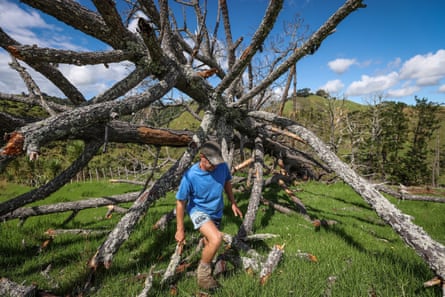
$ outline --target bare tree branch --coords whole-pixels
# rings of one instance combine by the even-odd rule
[[[87,9],[77,2],[70,0],[59,0],[56,6],[52,0],[24,0],[23,2],[52,16],[64,23],[85,33],[109,44],[113,44],[111,29],[107,25],[100,15],[92,11]]]
[[[359,8],[366,7],[362,4],[362,0],[349,0],[341,7],[317,30],[301,47],[296,49],[295,52],[274,71],[255,87],[239,99],[234,105],[237,106],[242,105],[259,93],[281,76],[293,65],[303,57],[309,54],[313,54],[319,47],[324,39],[334,32],[337,25],[351,13]]]
[[[41,107],[45,109],[48,113],[48,114],[52,116],[56,115],[56,114],[44,99],[39,87],[37,85],[32,78],[23,67],[20,66],[20,65],[14,57],[12,57],[13,62],[9,64],[11,65],[11,67],[18,71],[25,83],[31,96],[38,96],[40,100],[39,102]]]
[[[14,56],[25,62],[42,62],[56,64],[62,63],[80,66],[85,65],[105,64],[119,62],[127,60],[137,60],[141,54],[122,50],[115,50],[99,52],[84,52],[47,48],[40,48],[36,46],[23,45],[21,46],[9,46],[8,49]]]
[[[79,211],[85,209],[92,208],[96,208],[102,206],[113,205],[121,203],[125,203],[134,201],[137,197],[139,193],[127,193],[129,194],[116,195],[108,197],[94,198],[72,202],[64,202],[47,205],[19,208],[9,213],[0,216],[0,221],[4,221],[18,218],[24,220],[29,217],[69,211]]]
[[[281,10],[283,2],[282,0],[278,0],[270,2],[262,21],[260,25],[252,38],[251,44],[247,48],[248,52],[242,57],[238,61],[220,83],[215,90],[216,93],[219,94],[229,87],[232,82],[236,79],[245,68],[250,60],[261,46],[271,30],[280,10]]]
[[[126,43],[135,40],[135,36],[129,31],[124,27],[120,16],[116,8],[115,2],[110,0],[93,0],[94,5],[95,5],[102,17],[108,28],[110,33],[108,37],[111,42],[110,43],[116,48],[123,48],[127,47]]]

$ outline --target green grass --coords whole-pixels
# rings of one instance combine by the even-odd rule
[[[284,245],[284,254],[281,262],[265,285],[260,285],[258,275],[232,269],[225,275],[218,278],[224,288],[211,296],[329,296],[380,296],[441,296],[440,288],[423,288],[423,282],[431,279],[434,275],[423,261],[390,227],[386,225],[364,201],[347,186],[341,183],[327,185],[311,182],[294,188],[313,219],[335,220],[337,224],[328,228],[314,229],[313,225],[297,214],[284,215],[264,205],[260,206],[255,224],[255,233],[272,233],[280,236],[251,245],[265,257],[269,249],[276,244]],[[46,250],[39,252],[39,246],[48,237],[43,233],[50,228],[111,230],[122,215],[116,214],[110,219],[105,219],[106,208],[100,208],[82,211],[71,221],[63,225],[69,213],[55,214],[30,218],[20,227],[17,220],[0,223],[0,277],[6,277],[18,283],[30,284],[35,282],[41,288],[62,296],[73,295],[84,285],[88,275],[87,263],[105,239],[106,235],[85,236],[75,235],[58,235]],[[157,272],[165,269],[174,250],[175,223],[171,222],[165,231],[153,230],[152,226],[162,215],[173,208],[175,204],[173,192],[166,197],[158,201],[150,209],[115,256],[111,268],[97,272],[93,290],[89,296],[138,296],[144,285],[144,279],[137,276],[146,274],[153,264]],[[445,204],[392,200],[402,210],[415,217],[414,222],[422,227],[437,241],[445,244]],[[35,204],[83,199],[138,190],[134,185],[113,184],[93,182],[67,185],[47,199]],[[194,277],[183,274],[177,278],[176,296],[195,296],[199,291]],[[264,193],[265,198],[292,207],[291,202],[284,193],[277,188],[268,188]],[[223,231],[232,234],[236,233],[241,220],[231,215],[228,206],[223,222]],[[26,191],[26,188],[1,184],[0,202]],[[149,296],[169,296],[170,290],[160,285],[161,274],[155,274],[153,287]],[[192,253],[197,237],[187,218],[188,238],[185,255]],[[245,213],[248,203],[249,193],[236,193],[240,206]],[[299,256],[300,252],[311,253],[317,257],[318,262],[311,262]],[[49,278],[40,273],[51,264]]]

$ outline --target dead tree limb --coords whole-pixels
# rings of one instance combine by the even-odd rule
[[[307,215],[307,211],[306,208],[303,203],[295,194],[292,190],[290,190],[284,181],[285,180],[279,179],[278,178],[277,183],[285,192],[291,199],[294,202],[298,209],[301,214],[306,215]]]
[[[277,266],[282,257],[284,250],[284,246],[276,245],[275,245],[270,252],[266,260],[262,265],[261,271],[260,274],[260,282],[263,286],[265,284]]]
[[[121,207],[120,207],[116,205],[107,205],[107,210],[108,208],[106,215],[105,213],[105,218],[110,219],[112,217],[112,213],[115,212],[123,214],[127,212],[128,210],[128,209]]]
[[[255,161],[254,165],[255,173],[254,181],[251,193],[249,200],[248,208],[244,219],[237,236],[241,239],[245,237],[253,232],[253,226],[262,194],[263,177],[264,151],[261,138],[257,137],[255,140],[255,144],[254,157]]]
[[[348,0],[306,41],[303,45],[298,48],[278,67],[257,85],[239,99],[235,104],[237,107],[247,103],[252,98],[260,93],[269,85],[288,71],[290,65],[294,64],[304,56],[312,54],[316,52],[323,41],[325,39],[334,32],[338,24],[342,21],[350,14],[356,10],[365,7],[362,0]],[[300,135],[301,138],[305,139]]]
[[[411,221],[411,217],[403,213],[392,204],[370,183],[358,174],[342,161],[313,133],[307,129],[288,119],[280,117],[270,113],[257,111],[253,111],[248,114],[257,119],[267,121],[288,129],[292,132],[297,134],[309,144],[315,151],[320,159],[322,160],[359,194],[363,197],[366,202],[371,205],[378,215],[387,223],[403,238],[405,242],[417,252],[435,273],[443,279],[445,276],[445,246],[434,240],[420,227],[416,225]]]
[[[173,210],[165,214],[154,224],[152,228],[155,230],[165,230],[168,224],[171,220],[175,219],[176,215],[176,209],[173,209]]]
[[[47,78],[58,87],[73,104],[78,105],[86,102],[86,100],[80,91],[55,67],[51,64],[38,61],[31,59],[27,59],[23,61],[25,62],[43,75]],[[16,55],[14,51],[9,47],[13,46],[17,46],[21,45],[7,34],[0,28],[0,46],[9,51],[15,58],[21,59],[20,55]]]
[[[48,236],[54,237],[58,235],[65,234],[84,235],[100,235],[105,234],[109,232],[109,230],[97,230],[77,229],[47,229],[49,230],[45,231],[45,235],[50,235]]]
[[[391,195],[392,196],[401,200],[422,201],[427,201],[441,203],[445,203],[445,198],[436,196],[432,196],[414,195],[407,193],[403,193],[403,194],[399,191],[394,190],[389,187],[381,185],[377,185],[376,187],[378,190]]]
[[[140,294],[136,297],[148,297],[149,292],[152,287],[153,281],[153,275],[154,267],[156,266],[152,265],[147,275],[144,283],[144,287]]]
[[[79,211],[85,209],[118,204],[123,203],[132,202],[136,200],[138,193],[129,193],[125,194],[107,197],[97,198],[93,198],[85,200],[70,202],[64,202],[47,205],[28,207],[19,208],[15,210],[10,213],[0,216],[0,221],[4,221],[18,218],[21,219],[25,219],[29,217],[69,211]]]
[[[260,202],[267,206],[271,207],[276,210],[284,214],[290,214],[294,212],[292,209],[286,207],[279,204],[266,199],[262,197]]]
[[[17,71],[20,75],[25,83],[31,96],[38,96],[40,100],[40,104],[43,109],[45,109],[48,114],[52,116],[56,115],[56,113],[47,103],[44,98],[40,89],[35,82],[31,76],[26,70],[25,68],[20,65],[15,57],[12,57],[12,62],[10,63],[11,67]]]
[[[141,185],[141,186],[145,185],[145,182],[134,180],[115,179],[110,179],[109,182],[112,183],[126,183],[130,184]]]
[[[234,173],[240,170],[249,166],[254,162],[254,160],[253,158],[249,158],[247,159],[241,163],[237,165],[232,168],[232,173]]]
[[[165,272],[161,281],[161,284],[164,285],[168,283],[172,278],[175,275],[176,269],[181,260],[181,256],[183,249],[184,245],[181,241],[181,243],[177,243],[175,250],[172,256],[171,257],[169,264]]]

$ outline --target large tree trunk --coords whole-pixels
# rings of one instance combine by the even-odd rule
[[[321,160],[322,160],[371,205],[378,215],[394,229],[404,240],[409,245],[419,254],[435,273],[443,279],[445,279],[445,246],[435,241],[420,227],[416,225],[411,221],[411,217],[403,213],[392,204],[382,195],[378,191],[373,184],[370,183],[358,174],[338,158],[315,134],[305,128],[290,120],[267,112],[254,111],[249,113],[249,115],[259,120],[264,120],[279,126],[297,134],[309,144],[315,151]]]

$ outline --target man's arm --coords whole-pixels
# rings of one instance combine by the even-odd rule
[[[186,205],[186,201],[184,200],[176,200],[176,219],[177,225],[175,237],[176,241],[179,243],[183,242],[185,239],[184,218],[185,209]]]
[[[232,185],[231,181],[227,181],[224,186],[224,189],[231,204],[231,207],[233,212],[235,216],[243,217],[243,215],[241,211],[238,207],[233,194]]]

